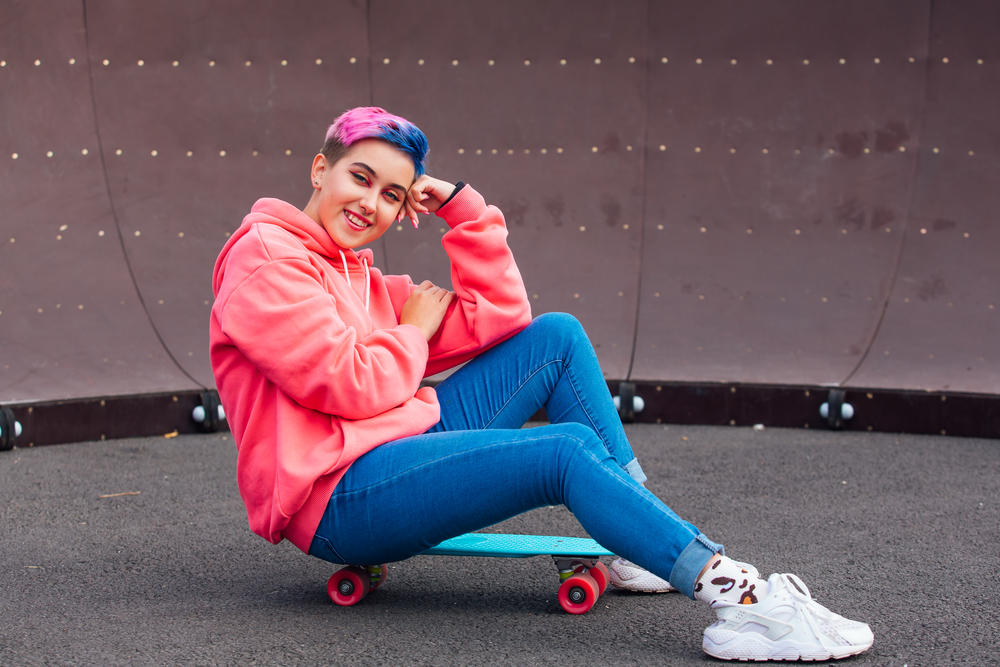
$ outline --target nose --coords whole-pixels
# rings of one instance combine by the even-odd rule
[[[371,192],[360,200],[359,204],[364,215],[371,215],[376,212],[378,199],[378,194],[374,192]]]

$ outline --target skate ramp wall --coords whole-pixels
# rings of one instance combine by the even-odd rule
[[[712,386],[804,387],[990,397],[1000,394],[998,302],[1000,103],[1000,7],[991,1],[643,2],[422,2],[417,16],[407,2],[125,2],[121,0],[1,0],[0,13],[0,402],[26,411],[33,405],[154,394],[187,396],[214,387],[207,347],[212,265],[221,247],[257,198],[272,195],[302,206],[309,197],[308,168],[330,121],[348,107],[373,103],[414,120],[430,137],[432,174],[470,183],[504,211],[535,313],[568,310],[584,322],[609,380]],[[440,220],[425,217],[419,230],[396,226],[372,249],[382,270],[450,284]]]

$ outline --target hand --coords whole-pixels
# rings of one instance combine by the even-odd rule
[[[450,196],[454,190],[455,185],[423,174],[412,186],[406,196],[405,208],[406,214],[411,220],[416,229],[418,225],[417,213],[429,214],[437,211]]]
[[[429,341],[437,331],[440,326],[449,305],[455,296],[453,292],[434,285],[429,281],[423,281],[411,294],[403,306],[400,318],[400,324],[410,324],[418,327]]]

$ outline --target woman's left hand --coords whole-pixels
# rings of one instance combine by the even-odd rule
[[[407,194],[405,205],[406,214],[411,220],[415,229],[418,225],[417,213],[427,214],[436,212],[451,195],[454,190],[455,185],[423,174],[412,186]]]

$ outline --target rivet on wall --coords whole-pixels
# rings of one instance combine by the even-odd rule
[[[666,64],[669,62],[669,61],[667,57],[662,57],[661,59],[661,63]]]
[[[508,149],[507,153],[510,155],[512,155],[514,153],[513,149]]]
[[[526,66],[530,66],[530,60],[525,59],[524,64]]]
[[[543,148],[540,151],[541,154],[547,154],[547,149]]]
[[[773,65],[773,60],[771,59],[767,59],[766,62],[767,65]]]
[[[53,157],[54,154],[53,151],[49,151],[46,154],[49,158]]]
[[[36,67],[41,65],[41,64],[40,60],[35,59],[34,64]]]
[[[356,64],[357,62],[357,58],[355,57],[351,57],[348,61],[352,64]]]
[[[971,150],[967,152],[969,156],[974,156],[974,151]]]
[[[694,150],[694,152],[699,153],[702,151],[701,147],[695,147]]]
[[[491,151],[492,154],[496,154],[498,153],[497,149],[493,148]]]
[[[425,64],[425,60],[423,59],[419,59],[418,61],[418,65],[422,66]]]
[[[584,232],[586,231],[586,227],[584,226],[580,226],[579,229],[579,231]]]
[[[799,229],[795,229],[794,232],[795,235],[799,235],[801,234],[801,230]]]
[[[983,65],[984,63],[983,59],[978,59],[976,64]]]
[[[83,150],[82,148],[81,154],[85,156],[88,155],[88,149],[84,148]]]
[[[530,149],[525,149],[524,152],[526,155],[531,153]]]
[[[703,63],[703,61],[701,58],[697,58],[695,61],[697,65],[698,64],[699,65]]]
[[[16,153],[12,153],[12,159],[17,160],[19,156],[18,153],[14,152]]]
[[[488,65],[490,66],[494,66],[495,62],[495,61],[491,59],[491,60],[488,61]]]
[[[705,233],[707,232],[707,228],[703,226],[699,228],[700,233]],[[662,229],[662,225],[660,228]]]
[[[99,230],[98,235],[99,237],[103,237],[105,234],[106,233],[102,230]]]
[[[906,147],[904,146],[900,146],[899,149],[900,152],[904,152],[906,151]]]
[[[219,153],[220,157],[224,157],[226,156],[226,152],[225,150],[221,150]]]
[[[846,59],[842,58],[839,61],[839,62],[841,65],[845,65],[846,63]]]
[[[143,62],[145,61],[141,59],[137,61],[137,65],[140,67],[143,67],[145,63]]]
[[[563,148],[557,148],[557,153],[563,153]]]
[[[600,58],[596,58],[594,61],[594,62],[596,65],[600,65],[601,64],[601,60]]]
[[[453,60],[451,64],[453,65],[451,66],[456,66],[460,63],[459,62],[456,58],[456,60]]]
[[[184,232],[179,232],[178,236],[180,237],[178,238],[183,238],[184,236]]]
[[[831,148],[832,149],[828,149],[828,153],[830,154],[834,154],[835,152],[835,150]]]
[[[940,152],[938,151],[941,150],[937,147],[934,147],[932,150],[932,152],[936,154]]]
[[[632,151],[633,149],[634,148],[630,145],[627,145],[626,148],[627,151]]]
[[[6,67],[6,63],[7,64],[5,60],[0,60],[0,67]]]
[[[252,156],[258,156],[259,152],[256,150],[255,149],[252,153]]]
[[[567,60],[565,59],[561,59],[559,64],[564,66],[567,64]]]
[[[763,154],[767,154],[769,153],[769,149],[767,148],[763,148],[762,151]]]
[[[942,63],[946,64],[949,63],[949,59],[947,57],[943,57],[942,59]]]
[[[874,63],[876,64],[880,64],[881,61],[880,58],[876,57],[875,59],[874,57]]]
[[[150,155],[154,157],[158,155],[158,151],[156,150],[152,150]]]
[[[476,152],[477,155],[481,155],[482,153],[482,149],[477,149]],[[544,153],[544,148],[543,151]]]
[[[730,64],[733,65],[737,65],[738,63],[737,59],[731,59]]]
[[[138,230],[137,229],[134,233],[135,236],[137,237],[141,236],[141,232]]]
[[[657,227],[658,230],[663,230],[664,228],[665,227],[661,224],[658,224]]]
[[[635,57],[629,57],[628,62],[631,63],[635,63],[636,60]]]
[[[288,65],[288,61],[283,59],[281,62],[282,67],[283,66],[287,66]]]
[[[809,65],[810,63],[811,62],[807,59],[804,59],[803,61],[803,65]]]
[[[863,152],[866,154],[870,154],[871,149],[868,147],[867,147],[863,149]]]
[[[175,60],[172,62],[172,66],[175,67],[179,66],[179,61]]]
[[[186,156],[188,157],[192,157],[193,155],[193,151],[190,150],[186,152]]]
[[[595,146],[590,150],[594,153],[597,153],[599,149],[597,149],[599,148]]]
[[[915,58],[913,57],[909,57],[909,59],[908,59],[910,63],[914,63],[915,62]]]
[[[250,62],[252,61],[248,60],[244,62],[246,67],[250,67],[252,63]]]
[[[108,59],[104,59],[102,64],[105,66],[107,66],[110,64]]]
[[[289,156],[293,153],[292,152],[290,149],[286,149],[285,151],[285,155],[288,156]]]
[[[315,61],[315,63],[317,66],[322,65],[322,59],[317,58]]]
[[[920,231],[921,234],[923,235],[927,234],[927,229],[925,228],[921,228]]]
[[[731,147],[730,149],[730,153],[733,154],[737,153],[736,152],[736,148],[735,147]]]

